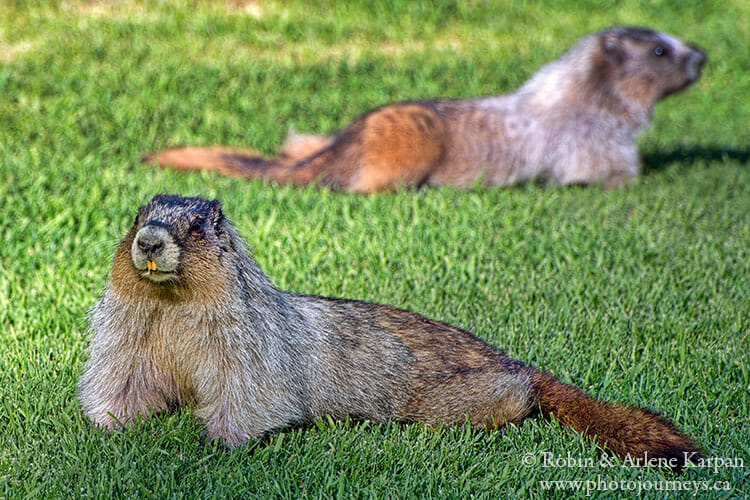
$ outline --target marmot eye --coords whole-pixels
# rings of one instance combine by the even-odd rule
[[[192,223],[189,229],[190,229],[191,232],[197,232],[201,230],[203,226],[203,222],[201,219],[197,219],[192,222]]]
[[[664,50],[663,47],[659,46],[656,46],[653,51],[654,55],[658,56],[662,56],[664,54]]]

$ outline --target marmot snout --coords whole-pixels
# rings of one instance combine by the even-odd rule
[[[175,278],[179,262],[179,247],[166,229],[155,224],[150,224],[143,227],[135,236],[131,249],[131,254],[133,265],[142,272],[142,276],[155,282],[159,282]]]

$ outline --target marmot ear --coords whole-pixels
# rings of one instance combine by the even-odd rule
[[[140,218],[145,214],[146,210],[146,206],[142,206],[140,207],[139,207],[136,213],[136,215],[134,219],[133,224],[135,227],[138,223],[139,219]]]
[[[600,38],[600,45],[604,59],[613,64],[618,65],[622,64],[627,57],[625,47],[624,49],[622,39],[619,33],[611,31],[602,34]]]
[[[223,219],[223,215],[220,202],[218,200],[214,200],[210,203],[209,218],[212,223],[216,225]]]

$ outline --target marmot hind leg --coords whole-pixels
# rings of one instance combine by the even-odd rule
[[[511,423],[518,425],[535,411],[537,402],[528,379],[525,375],[485,369],[474,369],[465,373],[455,374],[437,381],[431,375],[413,394],[409,402],[403,410],[406,420],[414,420],[431,427],[461,425],[468,421],[473,426],[489,430],[500,429]]]
[[[360,172],[353,182],[350,190],[361,193],[395,189],[405,186],[417,186],[424,182],[430,172],[435,169],[442,159],[447,139],[447,128],[443,119],[435,110],[428,106],[420,104],[398,104],[385,107],[365,116],[356,139],[359,144],[360,154]]]

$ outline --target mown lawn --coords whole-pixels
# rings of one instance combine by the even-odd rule
[[[253,247],[257,261],[279,287],[305,293],[342,296],[395,305],[470,329],[519,359],[549,371],[601,398],[649,407],[674,420],[712,456],[745,461],[744,467],[689,470],[679,478],[732,490],[698,495],[742,498],[750,493],[750,143],[750,4],[741,1],[707,2],[555,2],[327,2],[315,6],[299,1],[146,2],[39,2],[10,0],[0,7],[0,498],[73,497],[214,497],[567,498],[569,492],[543,490],[546,480],[628,481],[623,488],[653,488],[641,496],[665,497],[672,472],[600,465],[601,452],[590,442],[552,422],[534,421],[491,435],[465,428],[434,431],[411,425],[324,421],[228,452],[203,441],[203,428],[189,411],[153,418],[131,431],[106,435],[90,426],[79,411],[75,392],[86,345],[86,315],[106,282],[114,248],[131,223],[136,207],[160,191],[217,198]],[[398,100],[485,95],[510,91],[588,32],[623,23],[653,26],[700,44],[710,55],[703,79],[688,91],[662,103],[640,144],[647,170],[637,182],[621,190],[524,186],[508,189],[435,189],[366,197],[237,181],[203,173],[183,174],[140,166],[139,155],[168,145],[221,143],[273,153],[289,130],[331,133],[368,108]],[[546,453],[595,463],[595,467],[543,466]]]

